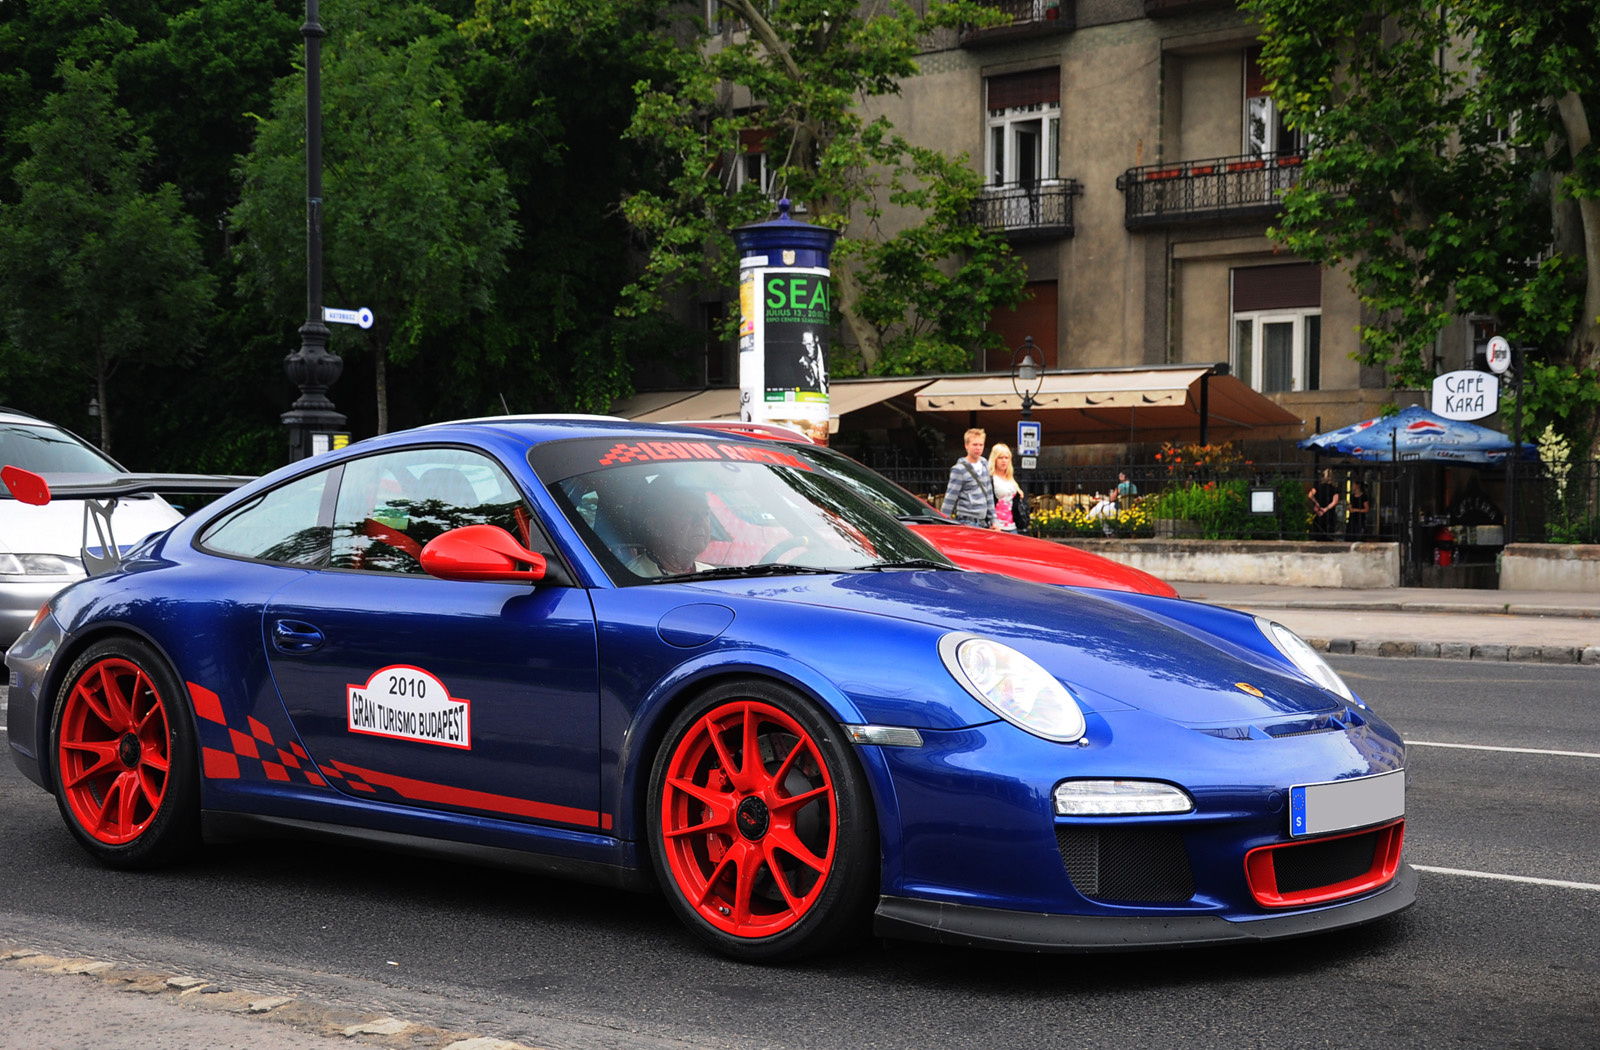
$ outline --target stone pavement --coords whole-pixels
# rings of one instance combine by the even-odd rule
[[[1392,588],[1367,590],[1174,581],[1181,597],[1265,615],[1293,629],[1320,651],[1373,656],[1401,656],[1577,664],[1600,666],[1600,593],[1412,588]]]

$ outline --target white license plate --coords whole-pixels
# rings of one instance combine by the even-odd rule
[[[1402,817],[1405,809],[1405,771],[1400,770],[1375,776],[1316,784],[1295,786],[1290,789],[1290,805],[1291,835],[1295,837],[1322,834],[1373,825]]]

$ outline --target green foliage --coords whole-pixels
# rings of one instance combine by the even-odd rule
[[[737,261],[730,230],[771,216],[772,202],[754,182],[738,185],[738,157],[753,136],[762,139],[774,192],[805,204],[809,221],[848,233],[835,251],[836,302],[867,372],[891,374],[963,364],[984,344],[986,322],[994,308],[1014,305],[1022,296],[1023,272],[1003,241],[983,236],[972,223],[971,206],[980,184],[965,160],[913,148],[881,117],[871,119],[862,103],[897,92],[899,80],[914,75],[920,42],[928,31],[964,22],[989,24],[996,13],[968,0],[931,4],[923,17],[902,3],[870,10],[821,0],[780,0],[769,7],[746,0],[724,0],[720,11],[749,29],[677,53],[662,83],[642,83],[629,137],[654,149],[662,159],[663,185],[634,192],[623,204],[623,216],[646,238],[650,251],[643,275],[625,290],[624,310],[639,313],[657,309],[670,291],[719,291],[735,285]],[[889,232],[883,225],[886,204],[911,225]]]
[[[505,174],[492,155],[493,129],[463,115],[460,91],[446,58],[458,39],[449,23],[424,4],[395,5],[371,0],[339,0],[321,9],[329,35],[323,54],[324,292],[328,305],[372,308],[376,321],[367,331],[343,327],[335,333],[334,349],[370,353],[374,364],[378,432],[387,430],[387,361],[403,363],[416,357],[428,339],[489,310],[518,232]],[[296,75],[279,82],[271,116],[260,121],[253,153],[240,161],[245,193],[232,216],[235,229],[246,236],[237,249],[244,264],[241,291],[262,294],[273,309],[291,315],[304,296],[304,87]]]
[[[1212,481],[1180,483],[1170,486],[1155,496],[1149,514],[1156,519],[1173,519],[1191,522],[1198,526],[1202,537],[1208,539],[1245,539],[1303,535],[1309,531],[1310,513],[1303,485],[1297,478],[1278,478],[1273,481],[1279,512],[1277,516],[1257,515],[1250,512],[1250,492],[1253,486],[1249,478],[1231,477]]]
[[[66,367],[92,380],[100,408],[101,447],[111,449],[113,399],[110,381],[124,363],[156,364],[185,360],[200,341],[212,308],[216,283],[201,262],[197,228],[170,183],[146,193],[139,183],[153,156],[149,139],[135,135],[130,115],[113,104],[113,79],[98,61],[82,69],[65,62],[58,68],[63,90],[44,99],[39,119],[22,132],[31,152],[12,172],[18,195],[15,204],[0,204],[0,310],[11,343],[37,373]]]
[[[1361,327],[1361,362],[1386,367],[1396,388],[1415,388],[1431,382],[1433,349],[1440,331],[1464,313],[1494,315],[1508,339],[1540,348],[1542,361],[1581,380],[1546,391],[1528,405],[1539,419],[1592,439],[1597,412],[1589,390],[1595,385],[1596,282],[1585,307],[1584,225],[1600,223],[1580,215],[1573,200],[1600,194],[1600,165],[1593,148],[1571,140],[1589,134],[1585,122],[1562,119],[1562,100],[1600,100],[1600,16],[1591,0],[1555,0],[1534,4],[1496,0],[1454,0],[1443,5],[1423,0],[1243,0],[1241,6],[1259,22],[1264,46],[1262,65],[1289,123],[1316,144],[1273,235],[1306,259],[1347,266],[1372,322]]]

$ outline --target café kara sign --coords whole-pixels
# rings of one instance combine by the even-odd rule
[[[1492,374],[1474,370],[1462,370],[1440,374],[1433,382],[1433,412],[1440,417],[1458,420],[1474,420],[1496,413],[1498,406],[1499,378]]]

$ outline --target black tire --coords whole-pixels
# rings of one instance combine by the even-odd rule
[[[102,864],[118,869],[146,869],[176,862],[191,853],[199,843],[199,797],[197,750],[190,711],[180,681],[162,657],[148,645],[133,638],[116,638],[94,643],[74,661],[56,696],[50,735],[52,778],[58,805],[67,826],[82,847]]]
[[[880,848],[875,812],[863,771],[837,723],[797,692],[768,680],[746,680],[716,685],[685,708],[672,723],[653,762],[647,805],[649,845],[663,891],[675,913],[700,939],[724,955],[747,962],[789,962],[830,950],[866,933],[879,884]],[[755,735],[760,763],[753,769],[743,763],[746,732]]]

